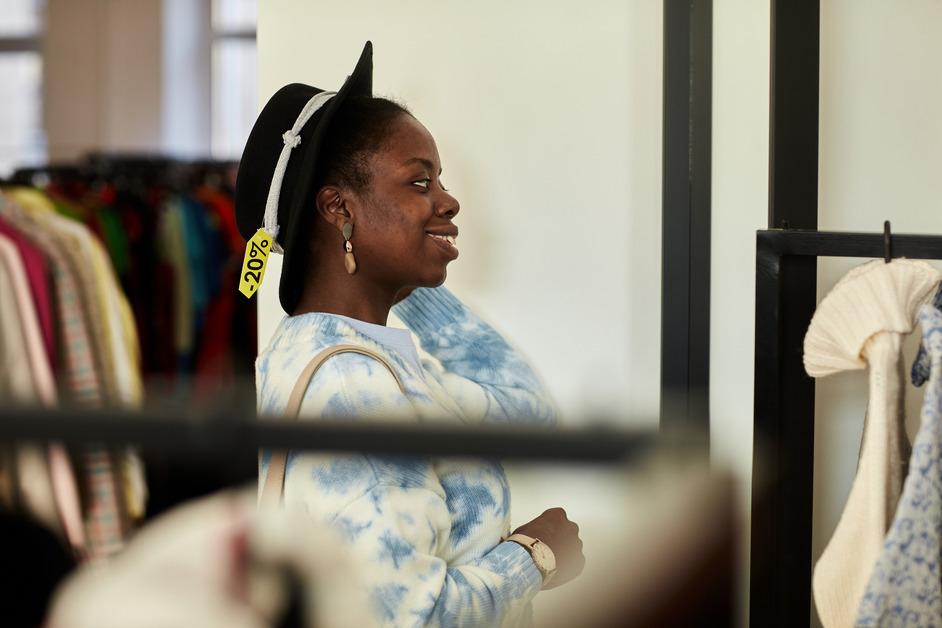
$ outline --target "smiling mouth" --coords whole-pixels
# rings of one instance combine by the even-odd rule
[[[456,258],[459,252],[456,245],[456,238],[448,235],[439,235],[428,233],[425,234],[429,237],[452,258]]]

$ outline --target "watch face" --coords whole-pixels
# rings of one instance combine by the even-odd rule
[[[556,564],[555,557],[551,549],[544,543],[540,541],[533,544],[531,549],[534,560],[544,571],[548,573],[554,571],[556,568]]]

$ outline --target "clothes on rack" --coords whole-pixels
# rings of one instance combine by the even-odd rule
[[[0,309],[0,321],[4,321],[2,333],[3,361],[3,381],[0,385],[4,388],[5,397],[15,402],[24,403],[36,402],[46,406],[54,406],[56,399],[55,383],[42,341],[33,300],[29,292],[25,267],[26,259],[21,259],[15,240],[0,232],[0,294],[8,295]],[[53,530],[62,532],[56,506],[50,470],[45,463],[43,452],[34,445],[20,447],[8,453],[8,473],[17,480],[5,483],[7,489],[2,497],[4,502],[12,505],[16,500],[14,496],[19,495],[28,511]]]
[[[53,169],[43,189],[53,198],[59,211],[84,223],[105,245],[132,310],[139,334],[140,359],[148,398],[211,403],[241,392],[247,400],[254,396],[243,388],[254,380],[253,364],[256,353],[256,317],[254,303],[236,299],[231,286],[237,284],[245,243],[236,227],[230,180],[235,178],[233,162],[185,162],[162,158],[96,156],[76,170]],[[36,171],[23,171],[25,176],[35,178]]]
[[[101,244],[85,227],[59,213],[51,200],[40,192],[24,187],[4,191],[0,204],[0,219],[37,247],[54,270],[48,279],[55,294],[53,320],[58,327],[55,354],[62,358],[55,363],[46,362],[46,368],[57,376],[64,394],[62,404],[89,407],[108,405],[133,406],[140,402],[140,375],[137,367],[135,333],[128,309]],[[128,461],[134,454],[128,451],[110,452],[100,447],[91,447],[68,455],[55,447],[49,452],[50,486],[55,495],[53,500],[74,551],[93,560],[103,559],[119,550],[135,516],[142,514],[145,497],[141,490],[140,466]],[[20,303],[28,302],[27,294],[19,290],[16,300]],[[53,405],[57,399],[46,395],[44,405]],[[46,358],[45,352],[34,348],[33,356]],[[8,328],[10,322],[3,320],[0,324]],[[20,402],[28,403],[31,399],[21,397]]]
[[[19,171],[0,193],[0,290],[15,297],[0,303],[0,398],[21,402],[93,408],[105,406],[138,407],[146,400],[219,405],[219,400],[254,399],[253,364],[256,351],[256,316],[253,304],[235,299],[244,242],[236,227],[231,185],[235,166],[227,162],[191,162],[128,156],[94,156],[76,164]],[[141,460],[131,450],[113,451],[94,447],[73,451],[54,445],[8,449],[0,459],[0,506],[23,509],[67,541],[76,555],[96,561],[116,552],[135,523],[195,495],[172,463],[158,460],[146,485]]]
[[[930,379],[931,371],[931,357],[928,352],[926,342],[921,342],[917,356],[914,361],[911,370],[911,380],[914,386],[921,387]],[[942,311],[942,286],[937,291],[932,303],[933,307]]]
[[[942,584],[940,580],[940,554],[942,550],[942,312],[934,306],[924,305],[920,311],[923,338],[921,355],[929,359],[929,377],[922,409],[920,427],[914,440],[909,469],[898,508],[860,605],[855,626],[866,627],[936,625],[942,617]],[[925,384],[920,371],[914,370],[914,385]]]
[[[903,401],[902,339],[913,330],[917,311],[932,297],[942,275],[926,262],[898,259],[888,264],[879,259],[854,269],[839,282],[818,306],[804,341],[805,370],[814,378],[849,370],[869,368],[869,398],[857,472],[846,504],[836,529],[815,567],[813,577],[814,600],[824,628],[842,628],[853,625],[870,576],[882,550],[883,542],[899,500],[909,454],[909,444],[905,433]]]

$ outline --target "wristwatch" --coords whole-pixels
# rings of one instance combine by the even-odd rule
[[[536,538],[530,537],[526,535],[517,533],[510,536],[505,540],[514,542],[524,547],[530,554],[536,566],[542,575],[544,588],[555,574],[557,569],[555,556],[551,548],[545,543]]]

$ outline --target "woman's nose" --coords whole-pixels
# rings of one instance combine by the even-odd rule
[[[460,209],[460,203],[450,194],[442,190],[441,194],[442,196],[439,201],[436,208],[436,214],[439,216],[451,219],[459,213]]]

